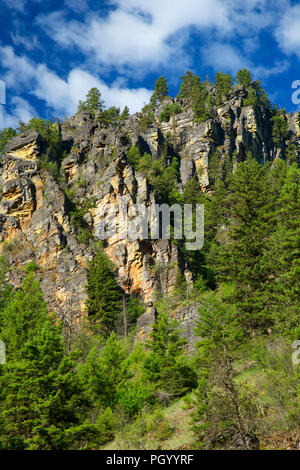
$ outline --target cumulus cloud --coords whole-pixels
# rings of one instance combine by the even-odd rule
[[[0,47],[0,62],[2,66],[6,71],[3,77],[8,88],[13,88],[21,93],[25,91],[41,100],[58,115],[69,114],[76,112],[78,101],[85,99],[85,95],[91,87],[95,87],[99,88],[105,101],[108,106],[115,106],[123,108],[125,105],[129,106],[131,112],[135,112],[141,109],[144,103],[149,101],[151,95],[151,91],[144,88],[130,89],[120,83],[116,83],[109,86],[99,78],[86,71],[79,68],[72,69],[65,80],[61,78],[44,64],[37,64],[31,61],[25,56],[17,56],[11,46]]]
[[[89,12],[81,21],[70,20],[65,12],[58,11],[42,15],[37,18],[37,24],[44,29],[45,33],[65,48],[77,48],[87,55],[93,54],[98,62],[110,66],[134,65],[143,63],[152,68],[167,62],[174,63],[182,53],[184,46],[188,43],[189,35],[185,35],[185,41],[177,42],[178,34],[184,30],[189,31],[191,27],[204,32],[212,31],[215,37],[231,37],[237,33],[249,36],[254,32],[271,25],[283,2],[275,0],[244,0],[241,4],[240,0],[184,0],[118,0],[113,0],[109,2],[116,7],[107,16],[103,17],[96,13]],[[267,10],[271,3],[273,8]]]
[[[20,97],[13,97],[10,101],[10,105],[0,105],[0,129],[8,127],[17,127],[19,120],[26,122],[36,114],[34,109],[29,102]]]
[[[295,54],[300,58],[300,5],[296,5],[292,7],[287,8],[275,32],[275,36],[281,49],[287,54]]]

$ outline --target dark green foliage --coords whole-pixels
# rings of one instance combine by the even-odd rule
[[[248,93],[247,97],[243,102],[243,106],[255,106],[258,104],[258,100],[256,92],[253,86],[249,86],[248,89]]]
[[[9,266],[6,259],[4,257],[0,256],[0,312],[2,312],[2,310],[6,304],[11,295],[12,289],[9,285],[6,279],[8,271],[9,271]],[[3,317],[0,313],[0,331],[3,324]]]
[[[285,150],[285,156],[288,167],[289,166],[295,163],[297,164],[298,160],[298,151],[295,144],[289,144]]]
[[[185,99],[189,104],[192,108],[195,114],[195,119],[198,121],[204,121],[212,117],[211,108],[215,104],[212,95],[208,93],[207,88],[205,83],[201,83],[200,77],[196,75],[189,71],[187,71],[185,76],[181,77],[182,81],[180,89],[179,96]]]
[[[223,96],[225,99],[231,90],[232,90],[233,82],[232,76],[228,74],[224,74],[221,72],[216,73],[215,82],[217,92],[217,96],[218,104],[222,104],[223,100]]]
[[[219,182],[222,180],[222,175],[223,177],[222,170],[222,163],[221,154],[217,151],[216,150],[209,158],[209,168],[208,166],[209,174],[209,180],[211,185],[214,186]]]
[[[22,132],[33,130],[37,131],[41,135],[43,139],[47,144],[46,153],[41,156],[38,163],[40,169],[46,169],[50,173],[57,179],[59,178],[59,174],[60,164],[65,155],[62,146],[61,137],[59,129],[57,123],[53,123],[48,119],[44,120],[35,116],[26,124],[22,123],[19,123],[20,127],[19,130]]]
[[[181,113],[182,110],[179,104],[178,103],[175,103],[171,104],[166,104],[163,110],[160,114],[159,116],[159,120],[162,122],[164,121],[168,122],[169,121],[171,117],[173,117],[177,114]]]
[[[272,312],[275,325],[281,332],[284,331],[290,335],[297,335],[299,319],[299,307],[300,265],[299,261],[300,257],[300,170],[294,165],[287,170],[285,182],[280,193],[275,215],[278,222],[276,229],[272,234],[264,251],[264,255],[261,264],[268,273],[269,281],[264,292],[265,302],[268,307]]]
[[[247,86],[248,94],[247,98],[243,101],[243,106],[261,106],[265,107],[269,109],[271,108],[271,104],[268,98],[266,93],[263,89],[260,82],[256,81],[252,83],[253,84]]]
[[[120,120],[120,108],[118,108],[114,106],[102,111],[97,118],[97,121],[116,126]]]
[[[284,143],[288,136],[289,132],[288,123],[287,123],[285,110],[280,110],[276,115],[271,118],[271,120],[273,123],[272,133],[273,141],[277,147],[282,147]]]
[[[4,308],[1,313],[0,335],[5,341],[7,349],[7,363],[0,367],[0,413],[1,417],[0,440],[0,449],[57,449],[78,448],[86,446],[90,437],[95,434],[95,430],[91,424],[85,424],[85,412],[90,404],[87,398],[83,393],[74,369],[75,365],[71,358],[66,357],[60,327],[48,316],[46,306],[38,282],[33,279],[34,274],[30,273],[23,283],[22,289],[8,299]]]
[[[145,312],[145,308],[143,304],[136,298],[130,297],[130,298],[127,304],[127,312],[129,321],[129,325],[136,325],[136,322],[139,316],[140,316]]]
[[[268,327],[271,321],[268,315],[260,315],[263,308],[262,300],[259,294],[266,280],[267,273],[261,269],[261,258],[265,245],[265,239],[269,232],[272,223],[269,213],[271,206],[270,193],[267,184],[266,168],[259,165],[256,160],[251,159],[239,164],[231,182],[229,203],[230,211],[228,221],[230,242],[225,248],[227,260],[223,259],[222,263],[227,273],[227,278],[235,281],[236,289],[234,301],[237,306],[241,321],[245,328],[255,329],[259,326]]]
[[[82,102],[83,101],[79,101],[78,108],[77,112],[89,111],[93,117],[97,111],[104,111],[104,102],[101,97],[101,93],[96,87],[92,87],[88,92],[86,96],[86,100]]]
[[[116,320],[121,310],[121,293],[114,276],[111,262],[105,254],[100,250],[95,256],[89,267],[87,275],[87,285],[86,289],[88,297],[87,302],[88,313],[91,321],[94,324],[97,331],[106,336],[109,336],[115,326]]]
[[[252,79],[252,77],[250,71],[246,69],[242,69],[238,71],[236,75],[236,80],[239,85],[248,85],[251,83]]]
[[[135,168],[137,168],[141,159],[139,148],[135,146],[132,146],[127,153],[127,159],[130,164]]]
[[[10,127],[9,128],[5,128],[0,131],[0,157],[4,150],[4,149],[7,144],[9,140],[17,134],[16,130]]]
[[[167,81],[165,77],[162,76],[157,79],[155,83],[154,92],[150,100],[150,104],[152,107],[156,107],[158,103],[161,103],[168,94],[168,90]]]
[[[153,122],[155,117],[151,106],[150,105],[146,105],[142,110],[143,115],[142,116],[139,121],[139,126],[138,130],[141,132],[145,131]]]
[[[130,116],[130,114],[129,109],[127,105],[126,104],[120,116],[120,121],[123,121],[129,118]]]
[[[151,333],[151,341],[147,342],[150,351],[145,360],[143,365],[145,378],[155,385],[158,391],[168,393],[172,396],[181,396],[194,387],[196,383],[196,375],[188,363],[187,358],[182,354],[184,345],[186,344],[186,340],[180,337],[177,329],[178,325],[176,321],[169,319],[167,314],[161,313],[158,317],[157,322],[153,325],[153,329]]]

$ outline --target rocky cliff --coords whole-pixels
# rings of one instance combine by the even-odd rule
[[[203,123],[195,121],[193,112],[181,99],[175,99],[181,104],[181,112],[165,122],[160,122],[159,116],[166,103],[173,103],[174,99],[168,98],[155,110],[152,122],[143,122],[143,113],[138,113],[114,126],[102,122],[88,112],[77,114],[59,125],[64,158],[59,162],[60,174],[57,178],[41,163],[47,149],[47,143],[35,130],[20,134],[9,142],[1,159],[0,176],[0,253],[5,254],[10,264],[10,281],[17,289],[25,275],[25,266],[33,260],[39,267],[37,273],[50,310],[69,324],[73,324],[85,314],[86,265],[93,257],[92,238],[96,238],[102,208],[108,203],[113,207],[119,208],[120,197],[127,196],[131,217],[135,217],[134,204],[139,203],[149,205],[155,201],[153,190],[145,175],[136,171],[127,158],[127,152],[133,146],[137,146],[142,154],[147,151],[156,160],[166,148],[170,156],[175,155],[179,161],[179,173],[178,189],[182,192],[188,181],[194,176],[199,184],[199,190],[210,193],[210,158],[218,150],[223,166],[230,155],[233,172],[237,163],[244,160],[250,151],[259,162],[272,161],[284,156],[282,146],[278,147],[274,144],[272,136],[272,112],[264,106],[242,106],[246,91],[243,87],[236,87],[229,100],[222,105],[214,108],[214,116]],[[174,288],[177,270],[181,270],[189,283],[192,275],[187,269],[183,255],[177,247],[168,240],[120,240],[112,235],[104,241],[104,249],[115,265],[117,278],[124,292],[141,298],[148,309],[139,320],[139,337],[147,331],[155,316],[153,302],[157,291],[168,292]],[[294,144],[299,162],[300,130],[296,115],[287,114],[285,118],[289,126],[289,135],[285,145]],[[194,319],[195,311],[187,309],[176,314],[190,332],[190,319]],[[76,210],[81,215],[80,223],[74,223]]]

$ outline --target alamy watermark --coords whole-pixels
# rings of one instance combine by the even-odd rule
[[[0,105],[5,105],[6,103],[6,83],[2,80],[0,80]]]
[[[166,239],[185,240],[185,248],[188,250],[198,250],[202,248],[204,243],[204,204],[185,204],[182,206],[178,204],[174,204],[171,206],[164,204],[159,205],[154,203],[149,205],[141,204],[128,205],[128,196],[120,196],[118,205],[110,204],[101,205],[97,210],[96,236],[101,240],[109,238],[113,238],[117,240],[127,240],[132,241],[154,239]]]

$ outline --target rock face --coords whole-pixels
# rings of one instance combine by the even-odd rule
[[[199,183],[199,190],[210,191],[210,159],[217,150],[224,165],[227,155],[231,155],[233,172],[237,162],[244,160],[248,151],[261,162],[278,159],[281,150],[276,148],[272,140],[271,112],[262,107],[242,107],[243,89],[238,88],[229,102],[215,109],[214,118],[203,122],[195,122],[193,112],[182,103],[182,112],[166,122],[160,122],[158,118],[164,104],[156,110],[153,123],[141,127],[141,113],[132,116],[119,126],[110,126],[92,118],[88,112],[75,115],[61,125],[62,145],[67,156],[60,162],[60,179],[55,179],[40,162],[47,144],[36,131],[28,132],[11,139],[2,157],[0,171],[0,252],[8,257],[11,267],[11,281],[17,288],[25,275],[24,268],[29,261],[35,260],[40,269],[37,273],[51,311],[71,324],[75,322],[85,314],[86,265],[94,257],[91,243],[83,243],[80,231],[73,222],[72,215],[75,206],[81,208],[85,230],[96,238],[104,208],[109,204],[106,216],[113,222],[125,197],[128,204],[129,222],[135,224],[137,216],[134,205],[141,204],[149,206],[155,202],[154,194],[145,176],[135,171],[126,158],[126,153],[132,145],[138,146],[142,154],[147,151],[154,159],[160,157],[166,146],[170,155],[179,158],[180,172],[179,191],[183,189],[191,177],[195,176]],[[121,239],[113,234],[105,239],[103,247],[115,266],[118,280],[124,292],[138,296],[145,302],[148,311],[138,320],[138,337],[142,338],[149,330],[151,324],[155,318],[154,299],[157,293],[171,291],[174,287],[178,269],[184,273],[187,281],[191,280],[182,255],[175,245],[168,240]],[[176,316],[182,324],[190,343],[194,343],[193,326],[197,313],[196,307],[177,312]],[[290,132],[290,142],[296,145],[299,160],[300,128],[295,116],[287,115]]]

